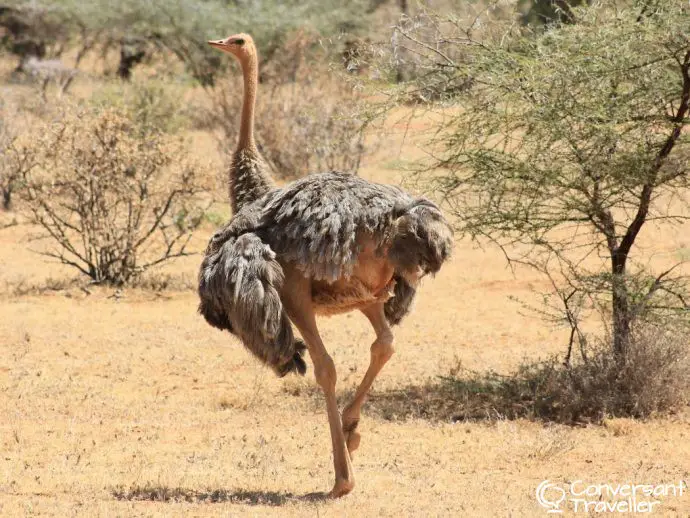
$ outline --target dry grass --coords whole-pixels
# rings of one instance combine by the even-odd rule
[[[588,360],[570,368],[565,368],[557,357],[535,362],[524,361],[512,374],[504,375],[494,372],[479,372],[453,368],[451,376],[442,376],[436,381],[371,394],[369,411],[385,419],[395,421],[414,418],[450,422],[485,420],[526,419],[567,424],[608,423],[610,418],[646,418],[682,411],[690,402],[690,345],[683,328],[669,330],[647,329],[637,332],[629,347],[628,357],[622,365],[614,356],[608,344],[599,345]]]
[[[196,276],[189,272],[179,272],[179,273],[156,270],[157,271],[150,271],[145,273],[133,283],[131,287],[156,292],[179,291],[196,291],[198,282]]]
[[[155,287],[195,278],[200,257],[181,258],[154,273],[161,278],[123,292],[101,287],[67,287],[74,275],[61,264],[49,263],[28,250],[46,245],[29,239],[36,229],[21,223],[0,231],[0,305],[0,516],[544,516],[533,495],[542,479],[624,483],[669,483],[690,478],[690,414],[686,407],[674,415],[641,421],[606,417],[600,425],[567,426],[534,419],[520,406],[510,421],[507,410],[492,412],[491,387],[473,385],[464,372],[496,372],[496,381],[513,372],[524,362],[563,353],[568,330],[552,328],[522,315],[510,296],[535,302],[534,288],[546,287],[543,280],[528,271],[508,272],[499,253],[459,242],[452,262],[423,286],[413,314],[396,331],[396,353],[376,382],[374,395],[364,409],[361,423],[362,443],[354,459],[356,491],[336,502],[320,500],[313,492],[330,489],[332,478],[330,442],[323,402],[310,369],[305,378],[278,379],[257,364],[232,338],[207,326],[196,313],[197,297],[191,290]],[[319,320],[320,332],[337,365],[341,404],[351,395],[366,370],[373,333],[363,316],[352,314]],[[366,158],[360,174],[367,179],[399,183],[398,173],[385,167],[392,159],[411,160],[419,150],[401,144],[401,135],[392,135],[381,149]],[[690,245],[688,225],[676,231],[643,232],[642,243],[660,265]],[[661,516],[689,516],[690,497],[663,500]],[[205,157],[216,149],[212,138],[195,133],[197,155]],[[207,224],[192,248],[202,249],[213,228]],[[443,380],[459,357],[467,370]],[[23,282],[26,287],[8,292]]]
[[[38,282],[33,282],[25,277],[20,277],[11,280],[5,279],[0,287],[0,294],[9,297],[20,297],[30,295],[42,295],[51,292],[61,292],[80,285],[79,279],[67,277],[49,277]]]
[[[336,503],[311,498],[314,491],[329,489],[333,472],[324,406],[310,368],[305,378],[278,379],[256,364],[234,340],[204,324],[196,312],[196,295],[188,291],[167,291],[164,298],[145,290],[127,290],[120,295],[105,288],[24,294],[0,300],[0,407],[5,417],[0,424],[0,503],[3,516],[47,515],[60,516],[302,516],[306,515],[391,516],[540,516],[533,489],[544,479],[655,483],[689,478],[688,412],[645,421],[606,419],[601,426],[570,427],[525,419],[483,418],[454,420],[459,414],[457,401],[445,395],[454,385],[438,381],[460,357],[467,370],[510,374],[525,360],[563,352],[567,331],[559,333],[521,315],[508,294],[529,298],[537,280],[524,273],[515,278],[503,268],[500,256],[460,242],[454,261],[422,289],[414,314],[396,331],[396,355],[383,371],[361,419],[362,445],[354,460],[357,486],[353,494]],[[338,366],[341,404],[364,374],[373,334],[365,319],[355,314],[320,320],[321,333]],[[0,232],[0,282],[24,277],[34,283],[69,277],[71,273],[28,252],[24,238],[31,230],[21,225]],[[686,516],[690,511],[689,499],[665,500],[662,516]],[[194,275],[200,259],[187,257],[160,273]],[[389,171],[368,166],[363,173],[375,178]],[[482,403],[480,394],[469,402]]]

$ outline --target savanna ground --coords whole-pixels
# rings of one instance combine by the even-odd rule
[[[354,458],[356,488],[352,494],[337,501],[313,500],[308,493],[330,489],[333,475],[328,427],[322,397],[311,375],[279,379],[256,363],[234,339],[209,327],[196,312],[197,299],[193,287],[200,256],[173,262],[158,273],[188,280],[173,290],[117,290],[70,283],[73,273],[31,251],[46,245],[31,238],[36,229],[22,224],[0,230],[0,404],[3,418],[0,422],[0,515],[111,516],[542,516],[546,512],[536,504],[535,489],[544,478],[560,484],[578,480],[588,483],[676,483],[690,479],[690,412],[644,421],[613,419],[598,425],[567,426],[489,416],[468,422],[444,410],[441,378],[461,365],[471,370],[509,373],[523,360],[563,353],[568,331],[552,328],[525,312],[511,297],[531,302],[544,281],[526,271],[509,271],[499,251],[459,241],[452,260],[435,279],[426,280],[412,315],[396,330],[396,354],[380,376],[361,420],[362,443]],[[373,333],[363,316],[352,314],[320,320],[321,333],[339,369],[338,386],[343,404],[366,370]],[[366,157],[360,174],[369,180],[401,183],[400,167],[419,153],[410,134],[403,143],[403,128],[382,138],[376,153]],[[647,255],[661,261],[686,253],[690,244],[690,226],[667,231],[646,227],[643,244]],[[657,515],[690,516],[690,495],[663,499]],[[211,137],[196,133],[197,154],[223,161]],[[198,237],[198,249],[214,230],[209,224]]]

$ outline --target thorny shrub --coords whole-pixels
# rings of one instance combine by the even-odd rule
[[[430,382],[423,386],[412,386],[386,393],[372,393],[370,400],[370,411],[389,419],[421,418],[444,421],[524,418],[565,424],[602,423],[608,418],[630,417],[643,418],[671,414],[690,404],[690,346],[686,323],[678,322],[674,325],[667,323],[661,326],[647,324],[634,329],[627,356],[622,363],[605,340],[592,347],[586,359],[565,367],[556,356],[539,362],[523,362],[517,370],[507,375],[492,372],[476,372],[457,367],[438,382]]]
[[[14,195],[23,185],[23,177],[36,165],[37,155],[29,144],[30,138],[25,129],[27,123],[22,119],[22,115],[16,104],[5,99],[0,101],[0,194],[2,198],[0,204],[4,210],[13,210]]]
[[[183,141],[152,131],[142,132],[118,110],[110,108],[97,113],[92,109],[69,114],[48,130],[37,144],[41,154],[42,164],[28,175],[25,196],[30,219],[41,227],[52,240],[55,247],[43,253],[75,268],[97,282],[118,285],[130,283],[149,268],[174,258],[189,255],[188,245],[193,234],[203,221],[203,214],[209,203],[207,193],[210,188],[205,169],[190,161]]]

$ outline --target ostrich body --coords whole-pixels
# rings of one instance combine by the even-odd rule
[[[377,374],[394,353],[392,327],[408,313],[419,281],[425,274],[437,272],[452,250],[452,232],[438,207],[426,199],[413,197],[396,187],[372,183],[346,173],[332,172],[310,175],[282,188],[274,187],[253,141],[253,111],[256,93],[257,55],[250,36],[242,34],[208,43],[235,56],[243,67],[244,95],[239,141],[230,172],[230,193],[234,214],[232,220],[211,238],[199,273],[200,312],[211,325],[234,333],[252,353],[282,376],[290,372],[306,373],[303,351],[307,349],[313,362],[316,380],[325,394],[331,436],[336,480],[330,495],[337,498],[351,491],[354,486],[351,456],[361,442],[357,428],[363,402]],[[336,400],[336,368],[318,333],[315,314],[329,315],[360,310],[371,323],[376,334],[368,369],[352,400],[340,415]],[[296,338],[293,333],[293,323],[305,341]]]

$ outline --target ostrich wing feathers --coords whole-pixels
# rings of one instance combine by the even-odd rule
[[[267,238],[280,257],[293,262],[307,275],[320,280],[333,281],[351,274],[359,253],[359,238],[366,236],[373,238],[378,247],[388,238],[393,221],[398,215],[400,208],[413,203],[414,199],[396,187],[371,183],[351,174],[331,172],[308,176],[267,196],[262,218],[268,234]]]

